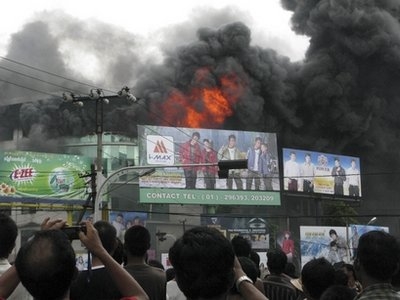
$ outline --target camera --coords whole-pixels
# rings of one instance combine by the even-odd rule
[[[61,229],[67,236],[69,240],[75,240],[79,239],[79,232],[83,231],[86,235],[86,225],[74,225],[72,226],[66,226]]]

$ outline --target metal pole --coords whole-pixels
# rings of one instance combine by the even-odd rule
[[[103,166],[102,167],[103,151],[103,102],[101,97],[96,100],[95,106],[96,112],[96,125],[97,145],[96,168],[96,190],[94,194],[93,202],[94,212],[94,217],[93,215],[95,221],[102,219],[100,215],[100,208],[98,207],[100,204],[97,200],[99,193],[99,189],[101,185],[102,172]]]

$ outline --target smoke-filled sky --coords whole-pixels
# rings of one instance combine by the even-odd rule
[[[1,44],[2,56],[66,77],[55,80],[54,75],[40,73],[9,61],[0,61],[0,79],[48,92],[48,96],[0,82],[0,102],[8,103],[29,97],[42,100],[23,104],[20,110],[1,108],[0,135],[11,125],[9,119],[17,119],[30,140],[24,147],[42,151],[49,143],[40,143],[62,136],[78,136],[93,131],[93,113],[61,103],[59,95],[62,86],[79,93],[87,93],[88,87],[65,79],[70,78],[114,91],[125,85],[132,87],[136,95],[144,99],[134,106],[110,106],[105,115],[105,131],[123,131],[129,135],[136,135],[136,124],[157,124],[177,126],[185,112],[183,108],[186,104],[200,114],[208,110],[201,96],[193,91],[218,88],[220,94],[230,101],[232,112],[219,127],[246,130],[276,132],[282,147],[306,149],[361,157],[366,193],[370,198],[383,196],[394,202],[398,194],[400,134],[400,2],[396,0],[301,0],[286,0],[278,1],[267,0],[254,2],[233,1],[239,5],[227,7],[225,1],[214,1],[219,5],[195,7],[192,1],[163,1],[146,3],[151,9],[124,5],[122,1],[113,1],[113,9],[94,4],[88,8],[81,8],[87,13],[81,15],[66,6],[54,7],[23,17],[29,22],[11,28],[12,35]],[[14,1],[19,11],[25,1]],[[57,82],[58,86],[48,85],[47,81]],[[68,1],[81,4],[88,1]],[[35,81],[31,77],[40,77],[41,81]],[[32,76],[24,77],[14,71]],[[213,124],[211,118],[204,126]],[[183,14],[173,17],[177,11]]]

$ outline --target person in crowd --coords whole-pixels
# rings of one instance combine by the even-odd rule
[[[343,195],[344,193],[343,185],[346,180],[346,173],[345,169],[341,166],[341,163],[339,158],[335,158],[334,161],[334,167],[332,168],[331,175],[333,176],[334,180],[334,194],[337,195]]]
[[[346,171],[347,178],[349,186],[349,196],[355,197],[359,197],[360,195],[361,178],[359,169],[356,166],[356,161],[357,160],[353,159],[351,161],[351,165]]]
[[[320,300],[353,300],[354,298],[354,294],[351,289],[347,286],[343,285],[333,285],[329,287],[323,292],[323,293],[320,298]]]
[[[246,179],[246,190],[251,190],[252,188],[253,180],[254,182],[254,189],[256,190],[260,190],[260,168],[261,146],[262,140],[260,137],[256,137],[254,143],[253,147],[248,148],[247,155],[246,155],[248,167],[248,171]]]
[[[251,249],[251,242],[247,239],[240,235],[236,235],[231,239],[231,243],[236,256],[238,257],[242,257],[242,256],[246,257],[250,257]]]
[[[230,242],[221,232],[214,228],[204,227],[195,227],[184,232],[183,236],[177,240],[169,250],[169,259],[176,272],[176,278],[178,285],[187,298],[193,300],[207,299],[220,300],[225,300],[234,283],[237,289],[244,299],[249,300],[263,300],[267,299],[253,284],[252,280],[246,275],[234,253],[233,248]]]
[[[346,260],[347,254],[347,244],[345,238],[338,236],[337,232],[333,229],[329,230],[329,235],[331,239],[331,241],[329,245],[330,246],[328,255],[328,259],[331,263],[332,264],[338,263],[342,263]]]
[[[236,136],[232,133],[228,138],[228,145],[224,145],[219,149],[218,154],[218,160],[235,160],[242,159],[241,151],[239,149],[236,144]],[[233,188],[233,181],[235,182],[237,190],[243,190],[243,183],[241,177],[240,169],[230,169],[228,175],[226,183],[227,185],[227,189],[232,190]]]
[[[329,287],[335,284],[335,269],[328,260],[323,257],[315,258],[307,262],[303,267],[301,273],[301,279],[303,287],[303,290],[308,300],[319,300],[324,291]]]
[[[290,153],[290,158],[289,160],[285,162],[284,169],[284,175],[288,182],[288,191],[298,191],[298,182],[301,175],[300,166],[298,162],[296,162],[296,152],[292,151]]]
[[[264,189],[268,191],[272,191],[273,190],[272,181],[272,175],[273,175],[271,163],[272,163],[272,156],[270,152],[268,150],[268,146],[266,143],[262,143],[261,146],[260,167],[260,172],[262,180],[264,187]]]
[[[301,166],[301,175],[303,183],[303,192],[311,193],[314,192],[314,184],[315,170],[315,166],[312,162],[311,159],[311,154],[306,152],[305,156],[305,160],[303,164]]]
[[[351,264],[345,263],[342,268],[345,274],[347,275],[348,281],[347,283],[349,287],[350,288],[356,292],[358,295],[362,290],[362,286],[360,282],[358,280],[355,273],[354,266]]]
[[[145,291],[151,300],[166,300],[166,275],[164,270],[156,267],[151,266],[146,263],[147,250],[150,249],[150,245],[151,239],[149,231],[144,226],[138,225],[134,225],[127,230],[125,234],[125,239],[124,247],[127,257],[127,263],[125,268],[137,281]]]
[[[9,216],[0,212],[0,276],[7,270],[11,267],[11,265],[8,258],[15,246],[17,235],[18,237],[18,230],[17,225],[13,219]],[[13,293],[8,299],[17,300],[32,299],[32,297],[20,283]]]
[[[190,140],[181,145],[180,150],[180,159],[181,163],[185,165],[196,164],[200,164],[202,157],[201,148],[199,144],[200,136],[200,132],[193,132]],[[185,189],[196,189],[197,173],[200,167],[198,166],[185,166],[183,167],[185,179]]]
[[[238,257],[239,262],[243,270],[248,277],[255,283],[256,283],[259,278],[258,277],[258,269],[256,265],[250,258],[246,257]],[[235,284],[231,289],[229,294],[228,295],[227,300],[242,300],[243,298],[237,290],[235,286]],[[262,284],[262,290],[260,290],[264,295],[264,289]]]
[[[218,162],[217,154],[216,152],[213,148],[212,142],[208,139],[204,139],[203,142],[204,147],[202,151],[202,163],[207,164],[216,164],[212,166],[204,166],[202,167],[204,176],[205,188],[208,189],[215,189],[216,179],[216,177],[218,173],[218,166],[216,165]]]
[[[357,226],[353,225],[351,230],[352,232],[352,234],[350,238],[351,243],[352,257],[353,261],[355,259],[357,252],[359,237],[360,237],[358,233]]]
[[[186,298],[182,291],[179,288],[175,279],[175,272],[174,268],[170,268],[166,270],[167,282],[166,292],[167,294],[167,300],[186,300]]]
[[[71,286],[70,297],[72,300],[77,299],[75,300],[106,299],[118,299],[122,297],[121,293],[116,285],[113,281],[108,271],[99,258],[93,255],[91,261],[91,268],[86,270],[80,271],[76,279]],[[98,221],[93,224],[96,229],[100,238],[102,245],[109,255],[113,256],[118,244],[117,240],[115,227],[107,221]]]
[[[287,262],[287,257],[285,253],[280,249],[270,249],[267,253],[267,266],[270,273],[265,279],[266,280],[285,284],[289,285],[290,279],[289,277],[284,274],[284,272]]]
[[[165,267],[164,266],[159,260],[155,259],[149,259],[147,262],[148,265],[154,267],[158,268],[165,271]]]
[[[398,240],[393,236],[383,231],[372,230],[360,236],[356,259],[354,262],[354,268],[356,272],[356,276],[360,279],[363,288],[362,292],[354,299],[360,300],[375,299],[400,299],[400,294],[396,292],[391,284],[392,279],[398,270],[400,263],[400,248]]]
[[[77,271],[75,263],[75,254],[67,235],[60,229],[64,226],[66,222],[61,220],[51,220],[47,217],[42,224],[42,230],[36,233],[27,243],[23,245],[19,251],[14,265],[5,272],[0,278],[0,299],[6,299],[12,291],[17,285],[20,280],[35,300],[65,300],[69,299],[70,286]],[[102,245],[100,238],[96,229],[90,222],[85,222],[86,228],[86,232],[80,232],[79,237],[81,241],[91,253],[100,259],[110,274],[112,279],[116,284],[124,300],[148,300],[147,295],[133,277],[128,273],[113,259]]]

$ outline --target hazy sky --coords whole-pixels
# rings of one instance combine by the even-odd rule
[[[212,8],[216,9],[229,8],[241,12],[247,24],[252,29],[252,43],[264,47],[273,48],[281,54],[289,57],[293,60],[301,60],[308,45],[308,39],[294,34],[290,27],[290,19],[291,13],[282,9],[279,0],[265,0],[261,1],[243,0],[170,0],[166,1],[162,0],[131,1],[125,0],[115,0],[111,1],[97,0],[13,0],[4,3],[0,23],[0,55],[4,56],[7,52],[7,48],[12,34],[20,31],[27,22],[38,19],[45,12],[52,14],[60,11],[79,20],[90,22],[92,20],[114,25],[134,34],[147,38],[155,36],[158,31],[175,25],[190,22],[191,18],[196,17],[196,12],[202,9]],[[204,19],[205,25],[208,19]]]

